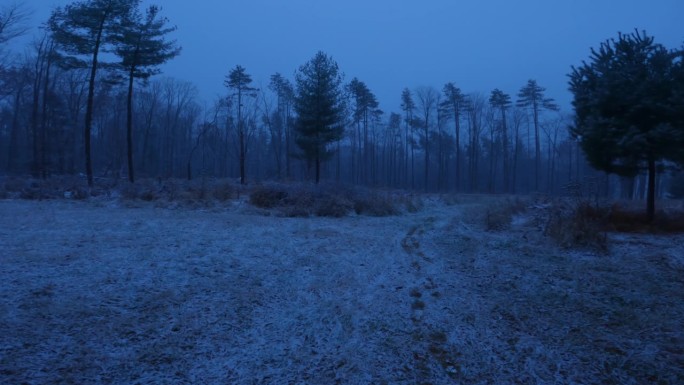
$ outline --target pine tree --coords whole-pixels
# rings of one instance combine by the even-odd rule
[[[370,156],[370,147],[372,146],[369,139],[369,123],[374,114],[378,109],[379,104],[375,96],[370,90],[365,83],[354,77],[347,87],[354,103],[353,116],[353,122],[357,128],[357,132],[358,148],[362,150],[362,154],[357,163],[361,171],[361,178],[364,183],[368,183],[368,170],[361,165],[370,166],[371,161]],[[354,144],[353,149],[357,148]]]
[[[315,164],[315,182],[320,183],[320,163],[328,159],[333,155],[328,145],[342,138],[343,130],[342,122],[344,109],[341,84],[343,80],[336,62],[328,55],[320,51],[310,61],[301,66],[296,74],[296,88],[295,109],[297,113],[296,134],[296,143],[302,151],[304,158]]]
[[[545,88],[539,86],[535,80],[530,79],[527,84],[519,91],[517,105],[519,107],[528,107],[532,109],[535,138],[535,190],[539,191],[539,173],[541,158],[541,149],[539,127],[539,116],[542,110],[556,111],[559,109],[553,99],[544,97]]]
[[[122,59],[121,66],[128,76],[127,113],[127,154],[129,181],[134,184],[133,146],[132,131],[132,108],[134,84],[134,79],[146,79],[161,72],[158,67],[179,54],[180,50],[175,41],[168,41],[164,40],[165,35],[174,31],[176,27],[166,27],[167,19],[159,17],[160,8],[156,6],[150,6],[143,17],[137,10],[128,15],[120,25],[114,38],[117,45],[115,53]]]
[[[84,133],[86,173],[89,187],[93,187],[93,175],[91,155],[91,131],[93,115],[93,105],[96,76],[99,66],[99,56],[102,51],[113,50],[113,30],[139,5],[139,0],[87,0],[83,1],[77,1],[62,8],[55,8],[48,22],[48,27],[52,34],[53,39],[64,53],[71,56],[71,60],[90,70],[86,108]],[[82,60],[83,56],[90,59]]]
[[[498,89],[492,91],[489,101],[491,105],[501,113],[501,128],[503,151],[503,165],[504,187],[504,192],[508,194],[510,185],[509,170],[509,153],[508,144],[509,146],[506,117],[506,111],[511,105],[511,96]]]
[[[414,146],[411,129],[413,125],[413,116],[416,106],[411,92],[407,87],[402,91],[401,98],[401,108],[404,113],[405,131],[404,139],[405,151],[404,150],[405,161],[406,185],[408,185],[408,176],[409,172],[408,161],[409,144],[411,147],[411,187],[415,188],[415,181],[414,158],[413,154]]]
[[[461,168],[461,154],[460,133],[461,113],[467,109],[467,97],[461,92],[460,88],[456,87],[453,83],[448,83],[444,86],[443,91],[446,99],[443,103],[444,110],[453,114],[455,134],[456,155],[455,176],[455,187],[457,191],[460,189],[460,182],[461,178],[460,174]]]
[[[243,97],[256,97],[258,89],[250,86],[252,82],[252,78],[246,71],[244,67],[238,65],[231,70],[225,81],[225,85],[229,88],[234,90],[234,94],[237,98],[237,110],[238,114],[237,121],[238,126],[239,156],[240,178],[240,183],[244,185],[246,183],[245,176],[246,150],[246,130],[242,114],[243,102]]]
[[[684,109],[684,84],[681,72],[681,51],[669,51],[644,32],[637,32],[627,35],[619,34],[618,38],[603,42],[598,50],[592,49],[589,62],[573,68],[570,77],[570,88],[574,96],[575,122],[572,132],[577,138],[591,165],[598,169],[623,176],[634,176],[645,167],[649,177],[647,199],[647,218],[653,220],[655,212],[655,190],[656,168],[658,162],[669,161],[684,164],[684,121],[681,114]]]
[[[279,125],[278,132],[284,132],[285,142],[284,151],[277,151],[278,158],[277,163],[280,164],[280,153],[283,152],[285,157],[285,178],[290,179],[290,162],[292,147],[291,118],[292,106],[294,99],[294,89],[290,81],[282,76],[280,73],[274,73],[270,79],[269,88],[276,94],[277,98],[278,119],[277,124]],[[278,166],[279,174],[280,177],[280,166]]]

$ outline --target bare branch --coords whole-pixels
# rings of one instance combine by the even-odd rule
[[[25,34],[29,29],[27,22],[31,15],[31,12],[25,7],[24,3],[16,2],[11,4],[2,6],[0,9],[0,45],[3,45],[7,43],[11,40]]]

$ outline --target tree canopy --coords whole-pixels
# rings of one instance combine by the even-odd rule
[[[633,176],[644,169],[648,169],[649,181],[647,211],[650,220],[654,214],[656,163],[666,161],[683,163],[684,157],[684,121],[681,114],[684,109],[684,82],[682,76],[682,51],[670,51],[643,32],[636,31],[630,34],[619,34],[618,38],[604,41],[598,49],[592,49],[589,61],[572,68],[570,75],[570,89],[574,96],[572,103],[576,114],[572,133],[578,138],[590,164],[599,170],[624,176]]]

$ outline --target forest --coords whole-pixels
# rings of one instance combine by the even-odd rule
[[[269,85],[264,89],[256,88],[248,70],[238,65],[225,70],[225,95],[207,103],[192,83],[162,76],[163,63],[183,52],[173,38],[174,27],[154,8],[140,12],[136,1],[121,2],[100,25],[83,8],[102,6],[108,2],[78,3],[56,10],[30,45],[22,50],[11,49],[9,43],[28,29],[26,9],[19,3],[3,6],[0,77],[0,172],[9,175],[31,175],[36,178],[80,174],[97,178],[218,178],[233,178],[248,183],[270,180],[300,181],[313,179],[314,168],[297,143],[297,83],[283,75],[296,69],[284,68],[267,79],[259,79]],[[646,194],[645,176],[615,178],[591,169],[575,137],[569,131],[574,116],[560,111],[553,99],[533,78],[510,94],[500,90],[463,90],[447,80],[444,85],[416,86],[408,84],[394,105],[382,106],[362,78],[340,79],[336,102],[339,108],[335,121],[340,131],[326,146],[327,152],[321,171],[322,179],[348,184],[435,192],[530,193],[566,194],[568,185],[586,185],[608,197],[641,198]],[[659,179],[658,197],[668,194],[670,177]],[[79,41],[89,36],[92,31],[101,32],[101,41]],[[134,52],[147,52],[134,59]]]
[[[278,68],[262,80],[237,56],[216,81],[223,93],[209,102],[194,83],[163,75],[166,65],[184,53],[173,24],[159,6],[142,7],[142,0],[78,0],[54,9],[36,32],[26,0],[0,4],[0,279],[0,359],[0,382],[23,384],[191,384],[512,384],[684,384],[684,205],[684,48],[666,48],[643,30],[620,33],[590,49],[567,68],[567,86],[573,97],[571,113],[533,76],[514,89],[466,89],[451,79],[425,86],[412,79],[398,79],[395,100],[381,100],[373,79],[346,72],[335,52],[316,51],[296,68]]]

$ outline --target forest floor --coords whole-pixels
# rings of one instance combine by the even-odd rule
[[[1,384],[590,384],[684,384],[684,235],[608,234],[608,252],[559,248],[545,235],[538,219],[545,207],[530,202],[505,230],[487,231],[482,218],[493,198],[425,196],[421,211],[386,217],[348,216],[341,218],[287,218],[249,205],[244,198],[205,207],[159,206],[154,203],[101,197],[82,200],[0,200],[0,380]]]

